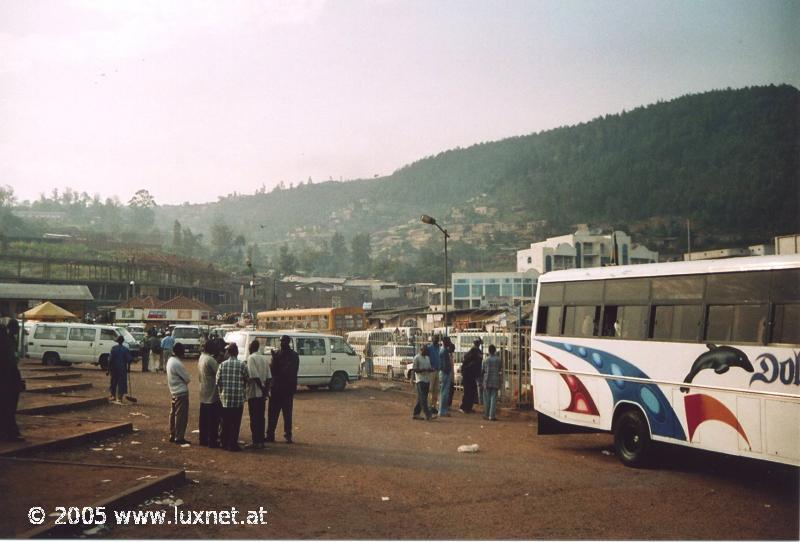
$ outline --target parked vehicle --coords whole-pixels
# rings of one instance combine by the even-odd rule
[[[172,330],[172,337],[178,342],[182,343],[185,348],[185,354],[187,357],[194,356],[199,357],[205,338],[201,327],[197,325],[175,325]]]
[[[399,344],[389,344],[376,347],[373,359],[374,372],[386,375],[387,379],[391,380],[401,375],[405,378],[408,372],[408,367],[413,366],[413,359],[415,355],[415,348],[413,345]]]
[[[356,331],[346,334],[347,342],[360,357],[361,367],[361,371],[363,375],[368,375],[370,366],[376,349],[380,346],[394,342],[394,332],[383,329],[373,329],[371,330]]]
[[[30,328],[27,338],[27,344],[28,356],[35,359],[41,359],[44,365],[53,365],[85,362],[98,364],[105,370],[108,366],[108,359],[111,348],[115,345],[118,336],[123,336],[125,345],[136,355],[141,347],[127,330],[109,325],[102,325],[67,323],[36,323]]]
[[[312,389],[325,386],[334,391],[343,391],[348,383],[359,380],[359,359],[357,354],[343,338],[335,335],[309,332],[242,330],[227,333],[224,339],[226,343],[235,343],[239,351],[239,359],[246,360],[249,345],[254,339],[259,341],[261,353],[269,355],[271,351],[279,349],[281,335],[291,336],[294,350],[298,353],[300,362],[298,376],[298,384],[307,386]]]

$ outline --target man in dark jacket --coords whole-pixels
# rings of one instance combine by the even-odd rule
[[[19,324],[13,319],[5,326],[0,326],[0,440],[13,441],[25,440],[21,435],[15,418],[20,392],[24,387],[17,364],[17,335],[19,331]]]
[[[127,392],[127,373],[132,359],[132,355],[129,350],[124,344],[124,337],[120,334],[116,339],[117,344],[110,350],[108,372],[111,376],[110,389],[112,401],[121,402]]]
[[[297,386],[297,376],[299,368],[299,356],[291,347],[291,338],[284,334],[280,340],[280,350],[273,352],[270,366],[272,375],[272,382],[271,395],[268,407],[268,425],[266,435],[266,442],[274,442],[274,437],[279,415],[283,412],[284,428],[284,437],[287,443],[292,443],[292,421],[293,399]]]
[[[471,413],[477,398],[477,379],[480,374],[482,363],[482,354],[480,347],[482,340],[478,337],[474,342],[473,346],[465,355],[462,361],[461,371],[462,375],[463,395],[461,404],[459,410],[464,413]]]

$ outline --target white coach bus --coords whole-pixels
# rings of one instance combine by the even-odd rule
[[[566,270],[547,273],[539,278],[531,345],[531,377],[540,433],[563,432],[579,427],[613,432],[616,453],[624,464],[635,467],[647,462],[652,440],[800,466],[800,254]]]

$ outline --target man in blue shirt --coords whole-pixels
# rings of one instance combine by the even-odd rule
[[[124,336],[120,335],[115,339],[118,344],[111,349],[109,359],[109,372],[111,377],[110,388],[112,401],[122,402],[124,396],[127,392],[127,372],[132,359],[132,355],[128,348],[123,344],[124,340]]]
[[[431,367],[433,371],[430,375],[430,391],[431,395],[430,404],[436,406],[439,390],[439,372],[441,368],[440,355],[440,340],[439,335],[433,335],[432,342],[428,347],[428,356],[430,360]],[[438,414],[434,407],[434,413]]]
[[[173,354],[173,349],[176,341],[169,331],[167,331],[165,336],[161,342],[161,369],[165,371],[166,369],[166,363]]]

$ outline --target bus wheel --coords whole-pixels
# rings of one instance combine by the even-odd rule
[[[394,379],[394,371],[392,367],[388,367],[387,372],[387,380],[391,380],[390,381]]]
[[[48,352],[44,354],[42,360],[42,364],[49,366],[57,365],[60,359],[58,354],[54,352]]]
[[[102,370],[108,370],[109,366],[109,356],[106,354],[104,354],[99,357],[99,365]]]
[[[344,390],[347,383],[347,379],[345,375],[340,372],[336,372],[332,377],[329,386],[330,390],[339,392]]]
[[[649,457],[649,450],[651,446],[651,439],[647,423],[640,411],[632,408],[622,413],[617,420],[614,431],[614,442],[616,454],[624,465],[631,467],[640,467],[645,466]]]

